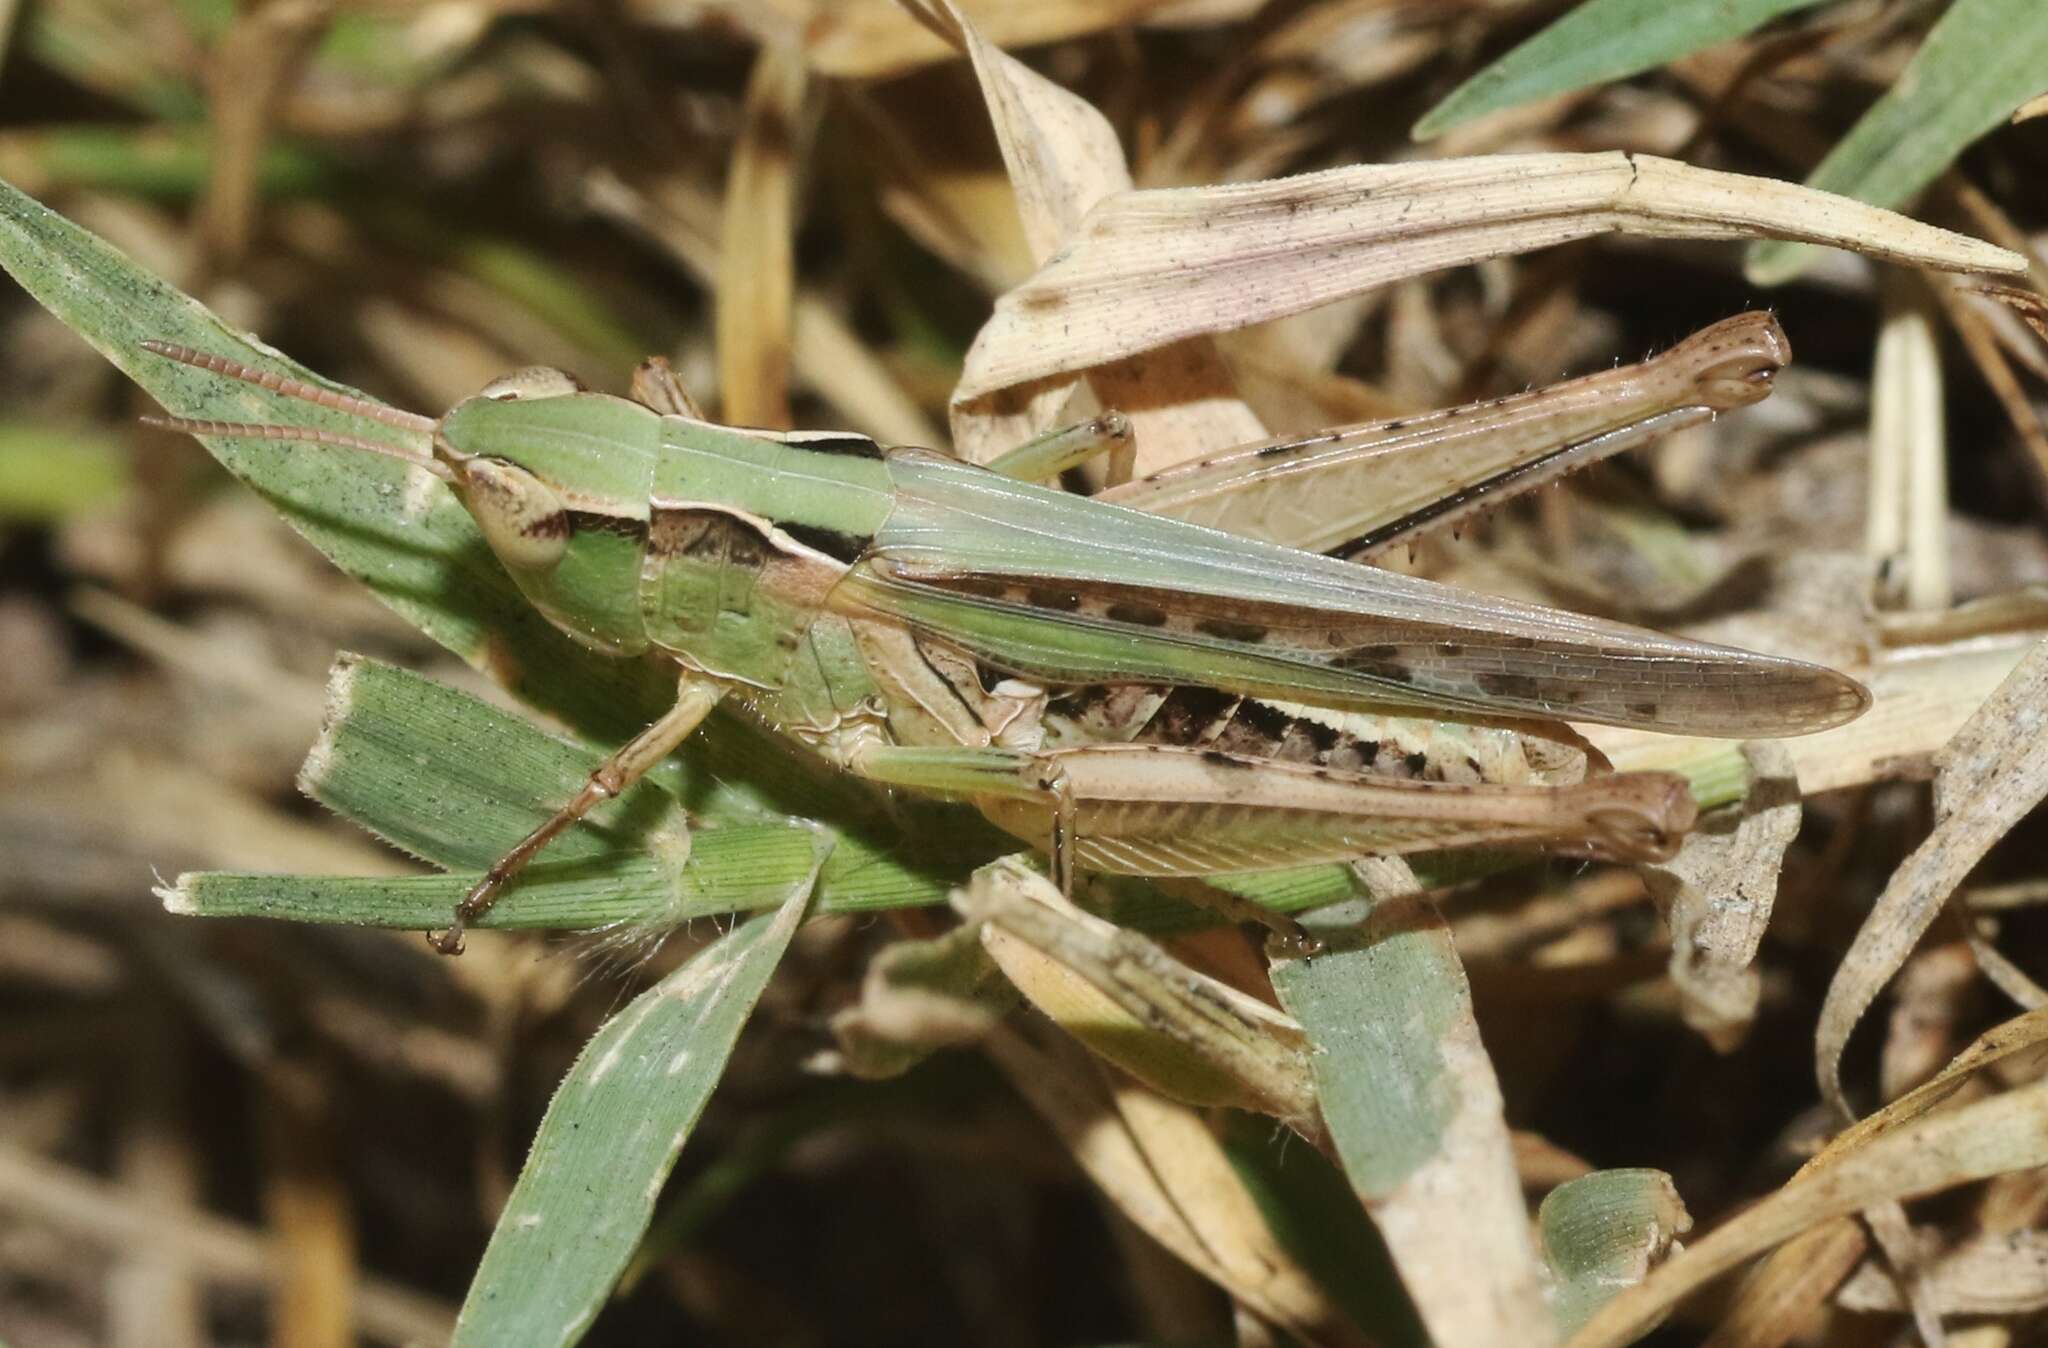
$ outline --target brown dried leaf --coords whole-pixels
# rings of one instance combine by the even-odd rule
[[[1683,238],[1783,237],[1850,248],[1897,261],[1961,270],[2018,271],[2024,260],[2002,249],[1853,201],[1784,182],[1702,169],[1651,156],[1611,153],[1498,156],[1381,166],[1356,166],[1255,183],[1119,194],[1095,206],[1080,232],[1030,282],[1005,296],[969,351],[956,402],[1084,369],[1201,334],[1224,331],[1307,309],[1362,289],[1460,264],[1608,232]]]
[[[1751,741],[1741,748],[1751,770],[1751,786],[1740,807],[1705,819],[1670,862],[1640,868],[1672,932],[1671,974],[1679,993],[1682,1018],[1721,1052],[1731,1051],[1742,1039],[1755,1016],[1761,984],[1753,963],[1772,911],[1785,854],[1800,829],[1803,801],[1790,756],[1781,744]]]
[[[1928,1294],[1942,1313],[2012,1315],[2048,1308],[2048,1234],[2037,1230],[1973,1236],[1948,1249],[1941,1250],[1937,1233],[1918,1232]],[[1847,1309],[1868,1312],[1898,1313],[1908,1308],[1890,1271],[1867,1260],[1841,1288],[1837,1301]]]
[[[1197,1105],[1223,1105],[1271,1114],[1315,1134],[1316,1097],[1306,1064],[1307,1049],[1299,1026],[1265,1004],[1176,961],[1148,939],[1086,913],[1063,898],[1047,879],[1015,856],[984,866],[953,900],[965,918],[979,925],[986,950],[1020,992],[1047,1016],[1115,1064],[1171,1098]]]
[[[1846,1215],[1816,1226],[1774,1253],[1743,1290],[1726,1320],[1710,1340],[1711,1348],[1765,1348],[1789,1341],[1859,1259],[1867,1243],[1862,1224]],[[1976,1074],[2048,1043],[2048,1011],[2030,1011],[1983,1034],[1933,1079],[1843,1131],[1799,1173],[1793,1184],[1864,1149],[1887,1134],[1929,1114],[1965,1087]]]
[[[951,32],[971,57],[1016,196],[1027,242],[1040,265],[1069,243],[1097,203],[1131,191],[1132,180],[1115,132],[1097,109],[1036,73],[983,38],[948,0],[938,0],[945,12],[929,11],[933,22]],[[1112,479],[1175,462],[1208,448],[1260,439],[1265,429],[1237,395],[1227,367],[1209,342],[1194,339],[1091,374],[1096,403],[1126,413],[1134,431],[1135,462],[1108,465]],[[1070,402],[1074,380],[1061,378],[1018,390],[989,390],[1005,396],[970,398],[956,392],[952,415],[955,450],[981,463],[1051,427]]]
[[[1829,987],[1816,1034],[1817,1071],[1823,1096],[1845,1121],[1854,1118],[1841,1087],[1840,1057],[1853,1028],[1978,859],[2048,792],[2048,640],[2036,644],[1942,751],[1935,792],[1938,821],[1932,834],[1898,867],[1851,946]]]
[[[1849,1275],[1869,1245],[1863,1226],[1854,1217],[1842,1217],[1817,1225],[1781,1246],[1742,1287],[1726,1317],[1707,1340],[1704,1348],[1780,1348],[1802,1332],[1842,1280]]]
[[[1131,1222],[1262,1319],[1290,1330],[1309,1343],[1360,1344],[1360,1337],[1276,1243],[1200,1115],[1128,1081],[1111,1082],[1107,1069],[1071,1043],[1040,1051],[1012,1029],[998,1029],[985,1048],[1021,1095],[1046,1119],[1091,1179]]]

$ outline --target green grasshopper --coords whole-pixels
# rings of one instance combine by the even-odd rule
[[[1662,430],[1762,398],[1788,351],[1770,317],[1751,313],[1703,331],[1658,359],[1495,403],[1245,448],[1084,498],[1033,481],[1115,443],[1124,428],[1113,414],[980,467],[927,449],[884,449],[855,434],[734,429],[705,421],[658,361],[641,367],[632,400],[587,392],[561,372],[534,368],[499,379],[437,420],[157,342],[157,355],[380,422],[393,441],[286,425],[159,419],[190,434],[306,442],[398,457],[452,487],[523,594],[552,624],[598,652],[671,658],[680,674],[674,707],[610,756],[575,797],[479,878],[434,944],[446,954],[548,841],[661,762],[722,702],[807,747],[832,766],[886,786],[968,799],[996,824],[1044,852],[1063,889],[1078,869],[1152,876],[1203,876],[1449,847],[1522,845],[1620,861],[1668,857],[1696,814],[1683,780],[1665,773],[1608,773],[1562,719],[1740,738],[1800,734],[1846,722],[1869,703],[1860,684],[1831,670],[1467,591],[1349,561]]]

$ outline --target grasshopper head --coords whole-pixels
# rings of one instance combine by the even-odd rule
[[[493,552],[528,598],[556,626],[586,645],[620,655],[646,648],[638,593],[658,440],[658,418],[638,404],[585,392],[572,377],[551,369],[531,368],[500,378],[450,412],[437,426],[432,452]]]
[[[659,436],[659,416],[641,405],[586,392],[560,371],[532,368],[502,377],[440,419],[399,411],[365,397],[175,344],[148,340],[141,345],[154,354],[381,425],[398,433],[394,441],[316,426],[153,417],[146,421],[196,435],[320,444],[399,459],[448,482],[526,598],[556,626],[585,645],[612,653],[633,654],[647,647],[638,594]]]
[[[1688,367],[1698,403],[1719,412],[1754,404],[1770,394],[1776,374],[1791,361],[1789,339],[1771,313],[1751,312],[1711,325],[1674,347],[1669,355]]]

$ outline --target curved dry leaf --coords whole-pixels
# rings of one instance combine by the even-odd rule
[[[1710,1339],[1711,1348],[1767,1348],[1788,1341],[1857,1263],[1868,1243],[1863,1227],[1853,1218],[1845,1216],[1817,1224],[1774,1253],[1742,1291],[1725,1321]],[[1979,1037],[1938,1075],[1837,1135],[1786,1187],[1798,1186],[1823,1170],[1855,1156],[1948,1101],[1978,1073],[2048,1043],[2048,1011],[2032,1011],[2010,1020]]]
[[[1004,974],[1041,1012],[1112,1062],[1171,1099],[1199,1105],[1222,1105],[1271,1114],[1314,1136],[1316,1105],[1301,1028],[1270,1007],[1173,959],[1151,941],[1078,909],[1022,858],[1013,855],[981,868],[953,901],[964,917],[979,926],[984,945]]]
[[[1679,992],[1682,1018],[1721,1052],[1730,1051],[1741,1041],[1755,1015],[1762,985],[1753,964],[1774,905],[1785,855],[1802,822],[1802,797],[1789,752],[1779,743],[1754,741],[1741,746],[1751,781],[1741,805],[1723,815],[1710,815],[1687,838],[1671,862],[1639,868],[1672,933],[1671,975]]]
[[[1568,1348],[1619,1348],[1635,1339],[1682,1298],[1751,1257],[1820,1222],[1883,1203],[1920,1196],[1991,1175],[2048,1164],[2048,1085],[2038,1084],[1901,1126],[1825,1167],[1810,1166],[1802,1175],[1716,1230],[1601,1309]]]
[[[1041,265],[1074,237],[1097,203],[1132,190],[1132,178],[1114,130],[1097,109],[1024,65],[984,38],[949,0],[926,10],[934,24],[952,31],[971,59],[1011,181],[1029,248]],[[1109,465],[1112,477],[1153,469],[1216,446],[1258,439],[1265,429],[1238,396],[1226,363],[1207,340],[1192,340],[1090,374],[1097,404],[1122,411],[1132,421],[1135,462]],[[1073,380],[1063,378],[1002,398],[967,398],[956,392],[952,414],[955,451],[981,463],[1049,428],[1071,400]]]
[[[1778,1248],[1741,1288],[1728,1314],[1702,1348],[1779,1348],[1802,1333],[1842,1281],[1849,1275],[1870,1244],[1862,1224],[1853,1217],[1841,1217],[1817,1225]]]
[[[1857,202],[1774,180],[1700,169],[1664,158],[1616,153],[1506,155],[1380,166],[1356,166],[1254,183],[1122,193],[1098,204],[1079,233],[1027,283],[1004,297],[968,354],[956,402],[1102,364],[1194,336],[1233,329],[1306,309],[1366,288],[1498,255],[1534,249],[1606,232],[1681,238],[1785,237],[1849,248],[1896,261],[1958,270],[2010,272],[2025,266],[2015,253]]]
[[[800,58],[786,47],[762,47],[747,85],[741,130],[733,149],[723,206],[722,244],[716,290],[716,338],[724,420],[738,424],[777,427],[790,426],[789,388],[795,285],[796,180],[801,152],[807,80]]]
[[[1363,1341],[1273,1237],[1209,1129],[1195,1111],[1155,1096],[1140,1104],[1133,1097],[1146,1089],[1128,1081],[1112,1084],[1105,1069],[1071,1041],[1042,1051],[1005,1027],[986,1040],[985,1050],[1018,1092],[1043,1116],[1093,1182],[1133,1224],[1263,1320],[1293,1331],[1306,1342],[1352,1345]]]
[[[1937,824],[1932,834],[1899,865],[1850,947],[1827,992],[1816,1035],[1817,1072],[1823,1096],[1845,1121],[1854,1117],[1841,1089],[1840,1056],[1854,1027],[1955,890],[1984,854],[2048,793],[2048,653],[2048,641],[2037,642],[2008,677],[1944,748],[1936,784]]]
[[[1927,1292],[1942,1313],[2014,1315],[2048,1308],[2048,1234],[2035,1230],[1973,1236],[1946,1250],[1927,1248],[1924,1273]],[[1899,1313],[1908,1308],[1892,1275],[1874,1262],[1865,1261],[1842,1287],[1837,1302],[1847,1309],[1868,1312]]]
[[[897,941],[883,948],[867,965],[858,1002],[831,1015],[830,1028],[839,1048],[834,1067],[860,1079],[882,1079],[900,1075],[938,1049],[972,1043],[986,1036],[1016,1005],[1017,997],[988,956],[973,928],[962,926],[933,939]]]

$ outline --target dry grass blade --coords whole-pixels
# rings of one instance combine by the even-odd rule
[[[884,78],[949,58],[954,52],[946,43],[910,17],[898,0],[846,0],[821,8],[805,35],[807,58],[818,73],[843,78]],[[982,0],[967,6],[973,20],[987,31],[990,42],[1003,46],[1024,46],[1083,36],[1142,22],[1171,23],[1176,9],[1190,8],[1180,0]],[[1204,25],[1250,14],[1260,8],[1264,0],[1234,0],[1220,5],[1211,0],[1199,5],[1196,21]]]
[[[100,1182],[7,1144],[0,1144],[0,1209],[46,1221],[50,1227],[111,1248],[148,1252],[217,1283],[253,1285],[270,1284],[284,1266],[289,1255],[261,1232],[195,1208],[139,1204],[122,1187]],[[365,1280],[354,1288],[350,1311],[352,1323],[366,1335],[392,1342],[445,1342],[455,1318],[452,1306],[380,1280]]]
[[[1896,280],[1885,287],[1885,316],[1878,338],[1871,407],[1871,477],[1867,548],[1881,565],[1901,567],[1902,603],[1912,609],[1943,609],[1950,603],[1947,537],[1945,400],[1934,328],[1926,296]]]
[[[795,283],[794,245],[797,184],[804,141],[805,70],[793,51],[771,46],[760,51],[747,89],[743,127],[734,148],[725,195],[716,328],[724,417],[729,422],[778,428],[790,426],[789,387]]]
[[[1886,259],[1953,270],[2014,272],[2025,266],[2017,254],[1850,200],[1772,180],[1711,171],[1649,156],[1613,152],[1480,157],[1421,164],[1352,167],[1244,185],[1127,193],[1102,202],[1070,245],[1027,283],[1002,298],[968,355],[955,401],[1094,366],[1200,334],[1220,332],[1302,311],[1366,288],[1486,258],[1610,232],[1681,238],[1783,237],[1850,248]]]
[[[1840,1059],[1852,1029],[1984,852],[2048,794],[2048,642],[2037,643],[1943,751],[1936,786],[1938,822],[1932,834],[1897,868],[1837,971],[1824,1004],[1816,1037],[1817,1072],[1824,1097],[1844,1121],[1854,1118],[1841,1086]]]
[[[1706,1348],[1779,1348],[1806,1330],[1809,1322],[1854,1267],[1870,1244],[1862,1224],[1853,1217],[1842,1217],[1817,1225],[1778,1248],[1740,1289],[1731,1310],[1706,1341]]]
[[[2048,1085],[2035,1084],[1979,1103],[1899,1126],[1825,1168],[1815,1168],[1747,1210],[1608,1303],[1570,1343],[1569,1348],[1617,1348],[1632,1341],[1681,1298],[1749,1258],[1825,1220],[1882,1203],[1915,1197],[2000,1173],[2048,1164]]]

